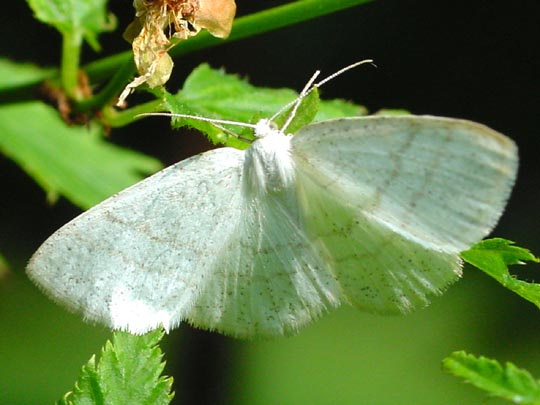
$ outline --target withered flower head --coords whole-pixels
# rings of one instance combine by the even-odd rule
[[[136,12],[134,21],[129,25],[124,33],[124,38],[132,43],[135,63],[140,76],[127,85],[119,98],[118,105],[123,104],[126,98],[133,89],[146,82],[150,88],[161,86],[168,81],[173,67],[173,60],[167,53],[175,44],[197,34],[202,29],[206,29],[214,36],[224,38],[228,36],[231,30],[236,8],[234,0],[134,0],[133,4]]]

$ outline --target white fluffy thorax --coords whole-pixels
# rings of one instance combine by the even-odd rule
[[[284,134],[281,130],[277,129],[274,123],[269,120],[263,119],[256,124],[255,131],[255,135],[257,138],[246,152],[244,167],[244,184],[247,188],[247,191],[257,194],[279,192],[293,184],[295,179],[294,164],[290,151],[292,136]]]

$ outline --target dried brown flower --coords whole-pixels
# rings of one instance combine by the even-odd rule
[[[133,4],[136,11],[135,20],[129,25],[124,33],[124,38],[132,43],[135,63],[140,76],[127,85],[119,98],[118,105],[123,104],[126,98],[133,89],[146,82],[150,88],[161,86],[168,81],[173,67],[173,60],[167,53],[175,44],[196,34],[202,29],[206,29],[214,36],[224,38],[228,36],[231,30],[236,8],[234,0],[134,0]]]

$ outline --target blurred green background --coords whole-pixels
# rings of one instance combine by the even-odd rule
[[[176,89],[191,70],[203,61],[250,78],[255,85],[300,88],[316,68],[328,73],[361,58],[374,58],[379,68],[360,69],[334,81],[323,89],[323,98],[347,98],[375,110],[382,108],[404,108],[413,112],[465,118],[482,122],[512,137],[520,147],[521,164],[518,182],[508,207],[494,235],[508,238],[540,254],[539,201],[540,177],[538,124],[539,8],[537,1],[502,2],[477,0],[443,3],[424,0],[380,1],[264,35],[195,54],[178,61],[169,88]],[[464,278],[429,307],[404,317],[379,317],[343,307],[301,331],[298,336],[267,341],[239,341],[183,326],[166,337],[162,346],[167,358],[167,373],[175,376],[176,403],[293,404],[473,404],[485,402],[484,394],[441,371],[440,361],[453,351],[462,349],[517,364],[540,376],[540,312],[477,271],[467,267]],[[104,328],[88,325],[46,299],[25,277],[23,266],[37,246],[54,230],[80,212],[64,200],[50,208],[41,189],[12,162],[0,156],[0,251],[11,265],[11,273],[0,280],[0,404],[49,404],[71,389],[83,363],[102,346],[111,333]],[[45,65],[56,64],[61,50],[58,33],[34,21],[24,1],[5,3],[0,20],[4,35],[0,45],[0,55]],[[170,164],[208,147],[202,136],[169,131],[167,123],[153,121],[111,132],[111,141],[141,150]],[[110,0],[111,8],[119,20],[119,30],[102,37],[104,55],[130,48],[119,35],[132,17],[131,0]],[[239,16],[286,2],[237,0]],[[518,271],[521,278],[539,281],[537,265]],[[92,61],[96,56],[86,49],[85,57]],[[504,403],[490,398],[489,403]]]

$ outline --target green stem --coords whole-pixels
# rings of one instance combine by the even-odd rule
[[[80,99],[81,95],[78,90],[79,84],[79,79],[78,81],[80,56],[82,41],[82,36],[76,33],[63,34],[61,69],[61,80],[63,89],[69,97],[75,100]]]
[[[109,107],[103,109],[103,117],[108,126],[114,128],[126,126],[141,118],[136,116],[140,114],[163,111],[165,107],[162,100],[159,99],[137,105],[131,108],[122,111]]]
[[[52,81],[59,76],[57,67],[41,70],[40,74],[19,85],[3,88],[0,92],[0,105],[15,103],[22,101],[35,100],[38,88],[42,85],[44,81]]]
[[[195,37],[187,41],[181,43],[170,51],[171,57],[177,57],[198,50],[222,44],[257,35],[335,12],[372,1],[373,0],[300,0],[285,5],[266,10],[243,17],[236,20],[233,26],[233,30],[228,38],[224,40],[213,37],[207,32],[202,32]]]
[[[84,100],[74,105],[74,110],[78,112],[83,112],[95,110],[98,110],[104,106],[111,104],[118,96],[119,92],[126,84],[126,78],[130,78],[134,71],[134,63],[132,59],[129,59],[124,61],[123,65],[117,68],[116,72],[113,77],[101,91],[96,95],[90,98]]]

